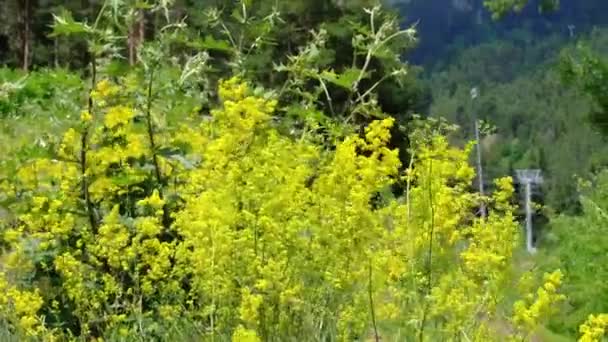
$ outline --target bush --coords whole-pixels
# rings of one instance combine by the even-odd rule
[[[61,69],[53,70],[40,70],[26,74],[20,71],[9,69],[0,69],[0,117],[7,116],[35,115],[40,116],[60,116],[75,109],[70,106],[78,102],[82,89],[82,81],[77,75]]]
[[[400,176],[397,151],[387,148],[392,118],[372,122],[363,137],[350,135],[332,151],[321,148],[312,132],[296,138],[279,134],[270,119],[277,102],[252,95],[245,84],[232,79],[221,86],[222,107],[213,110],[211,120],[185,119],[180,126],[160,128],[157,124],[160,113],[140,111],[133,101],[137,88],[102,80],[91,94],[96,102],[93,112],[83,111],[80,123],[66,132],[53,157],[35,159],[20,168],[15,182],[5,182],[2,189],[13,199],[11,209],[19,218],[4,225],[0,312],[17,334],[50,338],[74,336],[116,338],[129,335],[166,340],[175,339],[177,327],[188,326],[200,336],[239,340],[361,339],[372,334],[402,339],[423,336],[430,340],[463,334],[488,339],[498,317],[497,304],[509,304],[501,294],[511,276],[511,258],[517,239],[517,227],[508,201],[513,189],[509,179],[499,179],[488,220],[473,217],[479,199],[467,190],[474,173],[466,162],[468,151],[449,147],[444,137],[427,128],[417,146],[415,168]],[[548,307],[561,296],[549,292],[538,304],[521,302],[517,305],[510,334],[523,336],[542,319],[538,307]],[[382,190],[401,179],[409,184],[406,201],[378,195]],[[559,283],[559,275],[550,277],[554,291]]]
[[[552,320],[552,326],[555,330],[574,336],[578,334],[578,324],[586,320],[589,315],[608,311],[608,286],[605,281],[608,276],[607,256],[605,252],[608,247],[607,229],[608,191],[608,172],[604,171],[594,178],[592,182],[584,182],[580,188],[581,192],[582,212],[580,216],[568,216],[564,215],[554,218],[551,222],[549,232],[545,240],[547,247],[541,264],[545,270],[560,266],[567,274],[564,290],[568,297],[567,305],[563,311]]]

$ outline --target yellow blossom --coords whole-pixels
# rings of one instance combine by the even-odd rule
[[[120,87],[111,83],[108,79],[103,79],[97,83],[94,89],[91,93],[92,98],[97,101],[106,99],[116,94],[120,91]]]
[[[235,342],[260,342],[261,340],[257,335],[255,331],[254,330],[246,329],[242,326],[238,326],[232,336],[232,341]]]
[[[147,205],[156,210],[158,210],[162,209],[165,204],[165,201],[161,198],[158,190],[154,189],[151,195],[148,197],[137,202],[139,203],[136,203],[140,206],[145,206]]]
[[[130,108],[120,105],[109,108],[104,118],[104,125],[109,128],[114,128],[118,126],[126,123],[130,121],[135,115],[134,111]]]
[[[312,331],[317,339],[362,340],[372,331],[369,311],[373,309],[380,328],[391,325],[398,331],[416,332],[424,316],[434,339],[447,340],[465,335],[482,341],[493,335],[488,322],[506,302],[501,300],[505,284],[510,284],[512,258],[519,230],[510,201],[513,191],[511,179],[499,179],[496,193],[486,199],[491,213],[485,220],[473,216],[480,198],[468,190],[475,173],[468,163],[470,149],[450,146],[446,137],[424,130],[424,141],[414,146],[416,159],[408,174],[408,193],[396,199],[390,190],[402,178],[398,151],[389,147],[393,119],[371,121],[363,134],[351,134],[336,142],[334,150],[317,143],[322,138],[312,131],[298,139],[282,134],[273,122],[277,101],[254,96],[245,83],[236,78],[221,83],[219,93],[222,103],[211,111],[213,120],[185,119],[180,125],[153,128],[156,151],[152,150],[147,123],[134,120],[138,109],[131,98],[114,96],[122,89],[103,79],[93,91],[103,123],[92,122],[86,138],[84,171],[81,162],[82,135],[74,129],[65,131],[59,159],[38,158],[21,166],[12,185],[23,201],[16,208],[17,222],[3,231],[2,272],[0,276],[0,313],[12,327],[20,326],[42,339],[44,329],[55,332],[60,340],[79,330],[81,339],[91,339],[93,334],[167,332],[181,318],[202,326],[208,338],[230,337],[235,341],[307,339]],[[515,305],[513,325],[521,336],[537,325],[559,299],[560,274],[549,274],[534,296]],[[139,92],[137,74],[126,79],[128,95]],[[55,317],[64,317],[70,321],[55,324]],[[100,101],[112,102],[112,107],[101,106]],[[171,157],[157,151],[173,151]],[[151,326],[130,326],[135,322]]]
[[[608,333],[608,314],[600,314],[598,315],[590,315],[585,323],[582,324],[579,329],[581,335],[578,342],[598,342],[603,341],[604,336]]]
[[[258,311],[263,301],[263,297],[257,294],[253,294],[247,289],[242,289],[242,295],[241,306],[239,310],[241,320],[245,322],[252,323],[254,324],[258,322]]]
[[[85,122],[90,122],[92,119],[93,118],[90,112],[88,111],[82,111],[81,114],[80,119],[81,121],[87,123]]]

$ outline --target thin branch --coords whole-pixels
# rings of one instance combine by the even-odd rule
[[[409,225],[411,218],[411,181],[412,181],[411,177],[411,173],[413,168],[413,164],[415,156],[415,149],[412,149],[412,154],[410,157],[406,181],[406,191],[407,213],[407,221],[408,225]]]
[[[332,102],[333,102],[327,87],[325,83],[319,75],[318,79],[322,87],[327,99],[330,111],[333,116],[335,116],[335,112],[334,111]]]
[[[387,79],[393,76],[392,72],[388,74],[386,74],[379,80],[368,89],[364,94],[360,95],[359,96],[355,102],[355,103],[359,103],[360,102],[373,91],[382,83]]]
[[[221,21],[221,24],[225,32],[228,37],[229,40],[235,49],[238,49],[238,46],[234,40],[234,39],[229,29],[228,29],[223,21]]]
[[[411,195],[411,189],[412,177],[413,165],[416,151],[415,148],[412,148],[412,155],[411,155],[407,171],[406,186],[407,217],[406,221],[407,223],[407,229],[410,229],[411,218],[412,214]],[[413,270],[415,266],[415,260],[414,255],[410,255],[410,266]],[[411,247],[412,253],[415,253],[415,243],[416,245],[415,239],[411,239]],[[412,277],[412,288],[416,288],[415,281],[415,277]]]
[[[371,10],[370,17],[370,23],[372,34],[373,35],[377,34],[376,33],[375,26],[375,14],[376,10],[375,8]]]
[[[375,36],[373,44],[368,49],[365,59],[365,61],[356,81],[353,83],[352,90],[354,93],[358,93],[358,89],[359,85],[368,69],[371,62],[373,56],[379,48],[383,46],[389,42],[393,39],[403,34],[409,33],[411,31],[409,29],[405,30],[400,30],[390,35],[383,40],[379,40],[380,34],[383,30],[382,26],[377,33],[375,27],[374,21],[376,9],[375,8],[369,11],[370,15],[370,23],[372,31],[372,35]],[[365,96],[369,91],[363,95],[358,97],[357,102]],[[372,89],[376,88],[378,84],[375,84]],[[348,102],[351,102],[352,94],[351,95]],[[379,83],[385,80],[384,77]]]
[[[461,329],[462,330],[460,330],[465,340],[465,341],[470,342],[471,342],[471,340],[465,332],[465,331]]]
[[[159,198],[164,199],[162,188],[163,184],[163,178],[158,159],[158,155],[154,132],[154,127],[153,127],[151,111],[153,99],[153,92],[154,70],[155,72],[154,66],[151,66],[147,91],[146,110],[147,131],[149,139],[150,147],[152,151],[153,163],[155,171],[156,180],[161,191],[159,191]],[[170,216],[166,202],[163,206],[163,225],[167,230],[170,225]]]
[[[147,92],[146,111],[147,131],[150,145],[152,150],[154,167],[155,167],[155,173],[157,180],[160,185],[162,178],[157,156],[156,149],[156,145],[154,136],[154,132],[151,115],[152,97],[153,84],[154,76],[154,68],[151,68],[149,79]]]
[[[363,78],[371,61],[372,54],[375,49],[371,48],[368,51],[364,64],[359,74],[357,79],[353,84],[352,89],[355,93],[358,88],[359,84]]]
[[[357,89],[359,84],[363,78],[367,69],[368,68],[371,61],[372,56],[375,51],[377,47],[377,42],[378,38],[376,36],[374,46],[369,48],[367,52],[364,64],[359,74],[357,79],[353,84],[352,89],[355,93]],[[370,20],[372,28],[372,32],[373,31],[374,31],[374,26],[373,21],[374,23],[375,8],[370,11]],[[373,36],[377,33],[373,32]],[[350,103],[350,98],[349,101]]]
[[[94,30],[96,30],[101,19],[103,14],[105,11],[107,7],[107,1],[104,1],[102,6],[95,20],[93,27]]]
[[[94,207],[90,197],[87,170],[87,154],[89,146],[88,147],[89,124],[87,123],[83,130],[81,137],[80,156],[80,167],[82,182],[81,195],[85,203],[90,225],[93,233],[97,232],[97,220]],[[92,54],[91,66],[92,70],[91,81],[91,91],[95,88],[96,84],[97,71],[96,64],[96,59],[94,54]],[[91,94],[89,91],[88,102],[88,108],[89,114],[92,114],[94,107],[93,99]]]
[[[372,272],[372,260],[370,256],[369,262],[368,283],[368,291],[370,310],[371,317],[374,331],[375,342],[379,342],[380,340],[378,332],[377,324],[374,306],[373,296],[372,279],[373,279]]]
[[[435,221],[434,202],[432,184],[432,156],[429,159],[428,187],[428,191],[430,211],[430,219],[429,242],[427,257],[427,280],[425,297],[428,297],[430,295],[432,288],[432,261],[433,249],[434,229]],[[419,341],[422,342],[424,338],[424,333],[429,307],[429,302],[428,298],[425,298],[425,302],[419,335]]]
[[[377,47],[378,48],[383,45],[387,43],[391,40],[403,34],[408,33],[409,33],[409,30],[401,30],[399,31],[394,33],[389,36],[379,43]]]

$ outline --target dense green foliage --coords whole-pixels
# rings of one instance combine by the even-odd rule
[[[445,116],[463,127],[451,138],[458,143],[473,138],[474,113],[486,123],[482,141],[484,170],[489,178],[510,174],[519,168],[541,168],[546,180],[535,199],[545,204],[544,212],[549,221],[539,236],[538,244],[542,251],[535,261],[540,269],[546,270],[558,267],[565,270],[567,302],[550,324],[551,329],[571,338],[578,334],[580,321],[594,312],[605,312],[608,301],[604,296],[606,275],[602,268],[608,260],[605,252],[603,212],[605,199],[607,154],[605,132],[606,42],[608,35],[604,29],[596,29],[575,44],[557,37],[540,41],[534,39],[486,44],[463,51],[460,57],[445,67],[432,73],[429,81],[434,92],[433,115]],[[470,88],[478,86],[481,94],[472,102],[470,95]],[[579,177],[594,179],[581,187],[577,186]],[[595,318],[598,323],[603,318]]]
[[[608,173],[604,170],[591,181],[583,181],[581,185],[581,192],[582,214],[578,216],[571,216],[561,215],[552,220],[550,230],[543,239],[543,243],[545,251],[539,258],[539,263],[545,269],[558,267],[565,271],[566,277],[565,291],[568,295],[567,303],[561,311],[553,320],[551,325],[554,330],[570,335],[577,335],[579,322],[592,313],[608,311],[608,268],[606,252],[608,248],[608,235],[606,231],[608,224],[608,193]]]
[[[593,106],[589,113],[589,117],[594,126],[600,130],[606,136],[608,136],[608,95],[606,81],[608,78],[608,59],[603,55],[598,55],[597,51],[593,51],[593,45],[585,47],[579,47],[575,52],[565,53],[561,65],[561,74],[565,83],[573,85],[577,89],[591,98],[593,102]]]
[[[17,117],[24,113],[36,114],[43,116],[62,116],[74,111],[74,107],[70,108],[66,107],[72,105],[79,100],[82,89],[82,82],[79,77],[68,71],[59,69],[51,70],[43,70],[39,72],[25,73],[18,70],[0,69],[0,82],[2,86],[0,90],[0,116],[4,118],[9,117]]]
[[[528,4],[529,0],[484,0],[484,5],[491,11],[494,18],[499,18],[503,16],[510,11],[520,11]],[[540,0],[538,3],[538,7],[539,11],[543,11],[552,10],[556,9],[559,4],[559,0]]]
[[[406,18],[406,23],[416,23],[421,38],[418,47],[407,56],[411,61],[427,66],[433,66],[439,63],[447,63],[464,49],[484,43],[492,43],[500,40],[539,39],[554,36],[566,37],[589,33],[595,26],[603,26],[607,24],[605,13],[608,9],[608,2],[601,0],[561,0],[556,8],[552,5],[555,1],[536,0],[532,1],[504,0],[489,1],[475,0],[392,0],[394,4]],[[526,6],[515,6],[520,10],[512,11],[513,5],[526,3]]]
[[[147,39],[162,36],[168,22],[185,28],[168,38],[172,42],[165,47],[193,73],[205,72],[205,81],[199,81],[201,113],[217,104],[217,82],[227,74],[239,75],[279,94],[283,121],[286,127],[301,126],[304,120],[314,120],[328,130],[327,118],[364,124],[375,116],[361,105],[364,98],[374,97],[384,113],[396,118],[391,146],[399,147],[402,162],[407,163],[407,136],[402,130],[414,112],[427,112],[431,94],[416,81],[417,70],[400,61],[400,57],[415,45],[416,39],[413,29],[400,29],[398,16],[390,10],[367,12],[362,8],[372,9],[376,1],[368,0],[343,2],[320,0],[279,2],[271,1],[242,2],[208,1],[162,1],[150,6],[130,1],[113,2],[109,11],[104,12],[105,19],[113,21],[117,36],[128,37],[118,45],[108,41],[96,41],[97,46],[87,46],[82,34],[86,32],[91,36],[95,15],[102,7],[103,1],[65,2],[60,7],[34,2],[25,7],[7,8],[5,14],[14,13],[18,19],[30,12],[28,19],[37,27],[26,27],[24,19],[15,23],[7,21],[7,32],[33,31],[29,41],[10,42],[8,51],[18,58],[5,58],[4,63],[25,68],[29,66],[62,65],[63,61],[70,61],[69,66],[89,74],[90,70],[86,66],[97,53],[111,45],[112,51],[103,51],[106,56],[123,56],[113,59],[109,72],[117,77],[141,56],[139,45]],[[37,53],[29,59],[23,57],[26,46],[34,50],[55,51],[58,62],[49,64],[48,58],[37,59]],[[300,110],[311,106],[319,110],[315,117],[300,118],[296,115]],[[53,17],[49,12],[63,13],[61,33],[52,24]],[[74,18],[88,24],[78,24]]]
[[[545,203],[555,210],[577,211],[578,198],[573,175],[584,176],[600,170],[608,163],[606,145],[592,120],[586,120],[587,114],[594,107],[588,98],[575,89],[569,89],[562,81],[562,73],[557,67],[560,61],[560,49],[565,42],[557,38],[540,41],[533,40],[524,45],[508,42],[482,45],[466,51],[444,71],[434,72],[430,80],[431,86],[435,90],[432,111],[433,115],[444,116],[463,127],[455,137],[461,141],[473,138],[473,113],[493,127],[483,140],[485,169],[490,178],[513,173],[516,168],[540,168],[544,171],[546,180],[543,189]],[[604,48],[608,35],[604,30],[596,30],[590,36],[588,44],[598,51]],[[480,96],[473,102],[470,98],[470,90],[473,86],[480,88]]]

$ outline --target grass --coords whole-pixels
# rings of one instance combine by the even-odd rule
[[[534,341],[543,342],[570,342],[573,340],[572,339],[562,335],[557,334],[545,327],[540,327],[537,332],[533,338]]]

